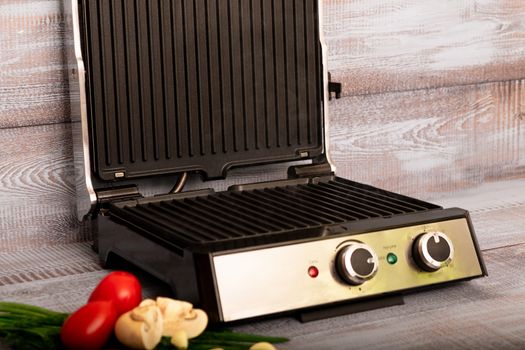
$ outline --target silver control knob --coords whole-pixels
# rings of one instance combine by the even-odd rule
[[[421,234],[416,239],[413,245],[412,250],[414,260],[420,268],[426,271],[433,272],[438,270],[452,261],[454,253],[454,248],[450,239],[442,232],[435,231]]]
[[[337,270],[340,276],[347,282],[352,285],[360,285],[374,277],[378,270],[378,258],[375,252],[368,246],[362,243],[355,242],[347,245],[340,249],[337,255],[336,262]]]

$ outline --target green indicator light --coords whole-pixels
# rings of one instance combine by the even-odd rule
[[[398,260],[397,256],[393,253],[388,253],[387,257],[386,259],[388,263],[392,265],[396,264],[396,263]]]

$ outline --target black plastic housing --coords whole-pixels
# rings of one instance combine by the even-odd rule
[[[472,278],[486,276],[487,272],[468,212],[458,208],[442,209],[427,203],[428,207],[398,215],[377,217],[324,225],[322,227],[296,228],[287,233],[267,234],[257,237],[247,234],[241,241],[233,242],[229,241],[222,245],[211,244],[206,242],[184,248],[180,247],[181,242],[174,237],[170,237],[158,232],[156,227],[134,222],[132,218],[119,215],[110,211],[110,216],[97,216],[98,228],[102,234],[98,237],[100,258],[107,264],[111,264],[113,254],[132,263],[168,284],[172,289],[174,297],[189,301],[205,309],[212,322],[224,322],[220,316],[218,295],[211,263],[214,254],[224,254],[230,251],[240,252],[326,239],[341,236],[349,236],[379,230],[393,229],[413,225],[463,218],[467,220],[481,269],[481,275]],[[340,303],[321,305],[310,309],[314,313],[306,317],[305,321],[322,317],[327,317],[347,312],[336,307],[350,303],[346,301]],[[389,297],[437,287],[434,285],[402,290],[404,291],[384,294],[380,297]],[[360,311],[391,305],[380,301],[379,304],[356,308]],[[375,299],[375,296],[351,300],[353,304]],[[308,312],[308,308],[299,310],[290,310],[286,313]],[[320,308],[328,310],[324,316],[316,314]],[[397,195],[392,193],[391,201],[398,199]],[[439,284],[455,283],[461,280],[455,280]],[[351,306],[348,312],[354,312]]]

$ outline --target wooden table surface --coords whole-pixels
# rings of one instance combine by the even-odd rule
[[[521,0],[323,0],[325,34],[328,52],[328,66],[334,80],[343,82],[343,99],[330,102],[330,148],[338,175],[448,206],[458,206],[470,209],[489,273],[489,277],[407,296],[403,305],[303,324],[290,317],[271,319],[238,326],[238,330],[290,337],[291,341],[281,349],[525,349],[525,1]],[[80,228],[76,220],[71,123],[64,49],[73,45],[64,39],[65,17],[61,0],[1,0],[0,5],[0,299],[30,303],[64,311],[73,311],[85,302],[91,290],[105,274],[90,247],[91,233]],[[227,182],[210,184],[221,190],[230,183],[263,181],[285,176],[283,168],[271,167],[233,171]],[[150,277],[141,275],[147,297],[166,293],[166,288]],[[166,192],[171,186],[170,179],[161,179],[156,189],[144,194]],[[200,185],[193,181],[188,188]]]

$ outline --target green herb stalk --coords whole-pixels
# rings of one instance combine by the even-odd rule
[[[5,343],[14,349],[27,350],[42,350],[47,349],[51,350],[60,348],[60,329],[68,314],[56,312],[39,307],[23,304],[8,302],[0,302],[0,337],[4,339]]]

